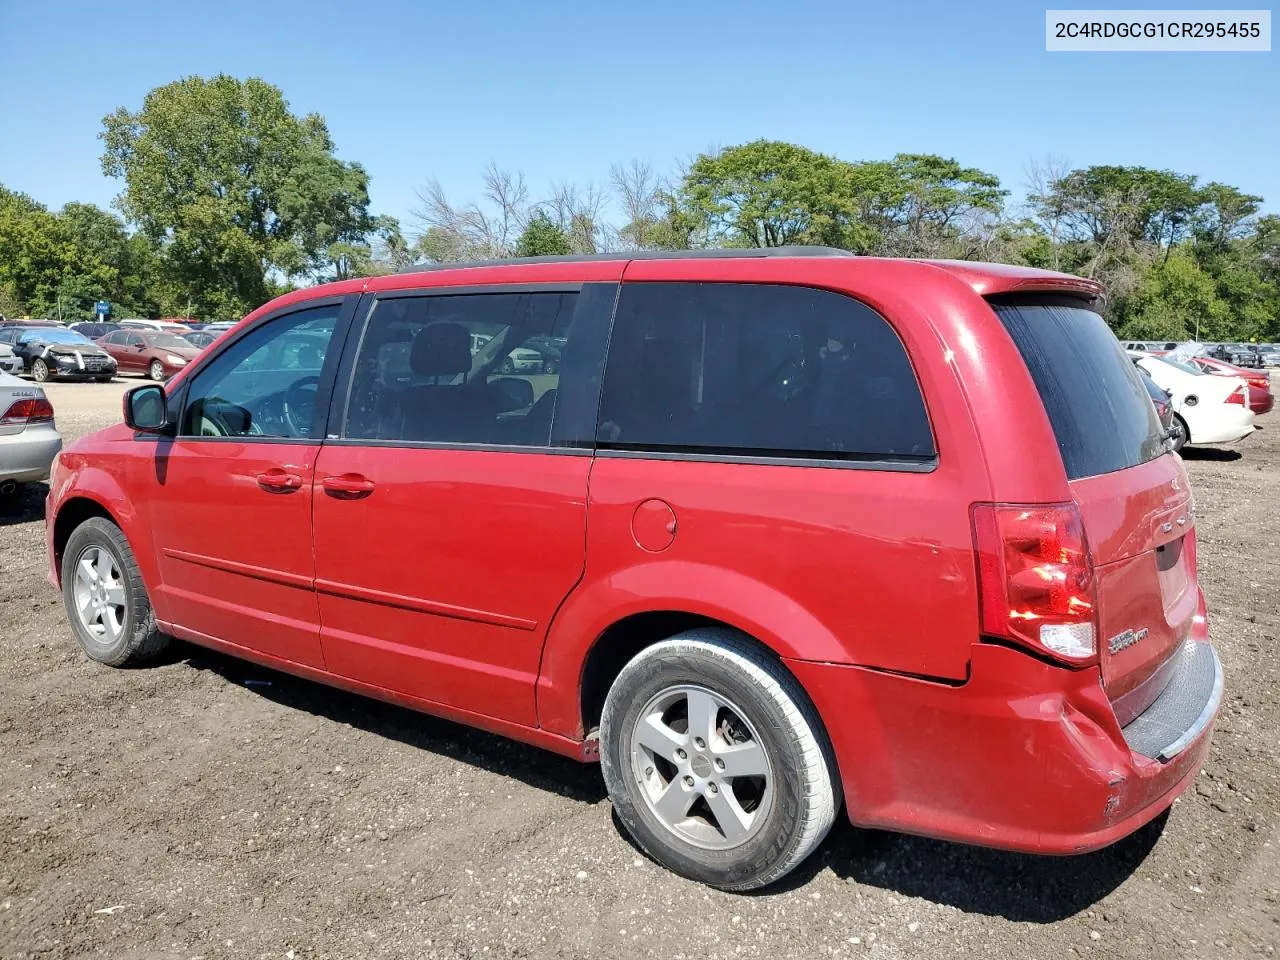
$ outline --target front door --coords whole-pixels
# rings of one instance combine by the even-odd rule
[[[318,392],[326,396],[339,351],[329,349],[343,316],[343,300],[272,317],[231,342],[186,382],[178,437],[157,446],[153,528],[166,610],[176,626],[287,661],[322,668],[311,543],[312,480],[321,429],[317,422]]]
[[[534,693],[542,644],[552,616],[579,579],[584,566],[587,480],[591,462],[589,449],[572,447],[563,439],[574,412],[585,410],[592,424],[604,334],[615,287],[610,283],[513,293],[454,293],[380,298],[371,305],[358,350],[343,365],[352,369],[350,394],[330,418],[330,433],[316,466],[314,504],[316,582],[326,664],[336,673],[400,693],[527,726],[535,723]]]

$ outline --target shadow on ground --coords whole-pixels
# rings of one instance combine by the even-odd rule
[[[6,496],[0,494],[0,527],[42,521],[44,517],[44,504],[49,491],[47,484],[42,483],[22,484],[13,494]]]
[[[185,661],[192,667],[213,672],[234,683],[287,708],[296,709],[505,776],[512,777],[538,789],[562,795],[578,802],[599,803],[606,795],[599,769],[528,745],[470,727],[268,669],[212,651],[176,642],[159,663]]]
[[[1224,462],[1233,462],[1242,459],[1243,455],[1241,450],[1210,447],[1184,447],[1180,454],[1184,459],[1193,460]]]
[[[1051,923],[1073,916],[1097,904],[1132,874],[1159,841],[1168,813],[1103,851],[1072,857],[1032,856],[878,831],[852,828],[841,813],[834,829],[819,851],[783,880],[755,894],[765,896],[796,890],[826,868],[848,882],[873,886],[973,913],[1029,923]],[[505,776],[582,803],[597,804],[607,797],[597,765],[585,765],[499,736],[274,671],[204,649],[178,643],[164,660],[207,670],[287,708],[300,710]],[[612,822],[622,838],[643,855],[615,814]]]

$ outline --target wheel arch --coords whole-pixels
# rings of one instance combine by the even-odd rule
[[[119,528],[131,547],[158,619],[164,620],[163,602],[156,589],[159,583],[159,573],[154,554],[153,541],[130,501],[117,486],[114,478],[100,470],[83,470],[75,476],[73,484],[56,506],[48,536],[52,570],[57,572],[59,587],[62,582],[61,574],[66,544],[74,530],[85,521],[96,516],[107,520]]]
[[[559,735],[582,739],[590,729],[589,717],[600,683],[611,682],[625,663],[641,649],[686,629],[707,625],[724,626],[742,633],[780,660],[790,658],[842,663],[853,662],[851,650],[809,611],[775,588],[727,569],[680,562],[657,561],[622,570],[579,587],[564,604],[550,626],[543,650],[537,686],[537,708],[540,726]]]

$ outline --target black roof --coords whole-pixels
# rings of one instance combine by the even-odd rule
[[[672,251],[644,251],[575,255],[559,255],[458,262],[447,262],[420,264],[400,269],[398,273],[414,273],[440,270],[495,266],[508,266],[549,263],[605,262],[610,261],[691,259],[726,259],[792,257],[854,257],[851,252],[837,248],[821,246],[782,246],[765,248],[696,249]]]

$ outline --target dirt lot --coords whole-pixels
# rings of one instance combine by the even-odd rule
[[[754,896],[724,895],[678,879],[638,854],[614,825],[597,768],[185,647],[158,667],[122,672],[92,665],[80,654],[44,576],[41,489],[0,527],[0,957],[658,957],[662,958],[975,955],[1011,958],[1271,956],[1280,941],[1280,603],[1280,414],[1239,450],[1188,454],[1199,506],[1201,579],[1209,598],[1212,632],[1227,672],[1227,698],[1207,769],[1164,822],[1096,855],[1064,860],[1034,858],[837,827],[824,847],[785,887]],[[48,389],[68,441],[117,418],[123,385],[66,385]]]

